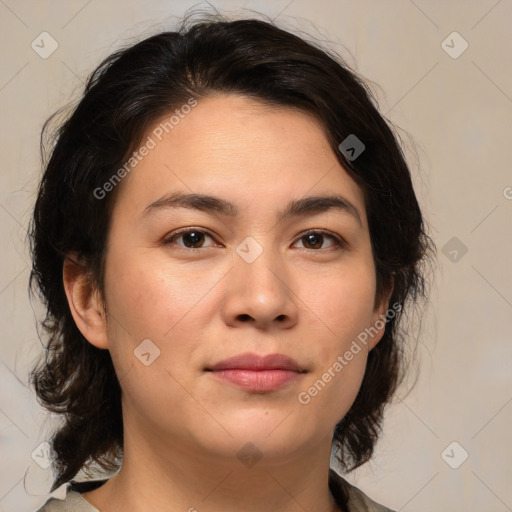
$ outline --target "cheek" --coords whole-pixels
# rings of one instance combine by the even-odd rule
[[[108,298],[113,315],[120,320],[128,333],[134,336],[154,337],[156,339],[164,338],[181,323],[189,312],[200,305],[201,300],[222,276],[222,272],[212,269],[198,268],[197,277],[193,268],[184,269],[177,265],[169,266],[160,255],[151,259],[143,250],[138,256],[116,258],[113,254],[112,261],[116,260],[116,265],[111,266],[107,275],[107,289],[111,289]]]
[[[107,324],[108,328],[109,349],[123,393],[123,406],[132,411],[138,411],[150,424],[154,419],[156,410],[161,416],[165,410],[183,409],[185,403],[192,409],[195,403],[188,395],[191,361],[199,346],[201,327],[189,319],[197,319],[197,314],[202,305],[201,299],[211,287],[210,280],[215,281],[215,273],[205,280],[193,279],[190,273],[164,267],[156,258],[152,260],[142,251],[137,257],[111,253],[111,260],[116,262],[107,268],[106,277],[107,301],[109,316]],[[174,429],[172,421],[167,418],[166,428],[170,431]]]
[[[110,253],[109,260],[116,263],[106,267],[107,302],[109,314],[108,330],[109,348],[118,375],[125,375],[134,370],[141,371],[137,354],[149,347],[151,352],[159,355],[154,365],[167,369],[178,378],[185,379],[188,371],[204,337],[205,327],[217,309],[211,305],[216,286],[226,273],[226,269],[202,266],[196,270],[190,262],[186,268],[178,264],[170,266],[164,252],[154,252],[151,258],[148,251],[133,249]]]
[[[312,355],[312,359],[316,362],[314,370],[305,382],[297,399],[299,403],[323,417],[325,421],[333,426],[343,417],[354,401],[361,384],[365,371],[368,352],[368,347],[357,337],[372,325],[375,288],[373,268],[368,265],[361,265],[336,273],[331,272],[325,276],[315,276],[315,286],[308,294],[306,303],[311,312],[310,321],[316,326],[311,338],[317,338],[308,350]]]
[[[328,333],[324,346],[329,350],[341,350],[354,339],[367,327],[371,324],[374,314],[375,280],[373,269],[370,265],[361,264],[339,269],[338,273],[332,270],[324,275],[315,275],[315,285],[310,287],[304,287],[300,296],[305,298],[304,302],[312,312],[313,320]]]

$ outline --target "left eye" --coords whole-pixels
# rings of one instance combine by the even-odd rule
[[[306,245],[313,246],[304,248],[320,249],[326,237],[334,242],[334,246],[343,247],[342,241],[333,235],[329,233],[322,231],[311,231],[304,234],[300,237],[298,241],[303,241],[304,239]],[[333,245],[330,246],[333,247]]]

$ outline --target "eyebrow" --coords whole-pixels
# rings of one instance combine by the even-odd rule
[[[238,215],[239,211],[236,205],[224,199],[209,195],[190,193],[175,192],[167,195],[149,204],[142,213],[140,217],[146,217],[151,213],[163,209],[184,208],[198,210],[206,212],[212,212],[234,218]],[[327,196],[312,196],[290,201],[284,210],[280,211],[277,218],[278,222],[292,218],[323,213],[329,211],[336,210],[351,215],[358,223],[361,227],[363,226],[360,213],[356,207],[347,199],[337,194],[332,194]]]

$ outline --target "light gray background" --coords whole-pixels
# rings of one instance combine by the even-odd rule
[[[399,127],[413,172],[416,189],[440,252],[431,306],[426,311],[419,340],[420,378],[408,396],[404,387],[389,410],[374,461],[348,476],[369,495],[395,509],[410,511],[512,511],[510,424],[512,419],[512,345],[510,341],[512,305],[512,175],[511,171],[512,143],[511,1],[334,0],[218,1],[213,2],[222,12],[244,14],[243,7],[275,17],[282,27],[303,30],[319,39],[324,39],[364,76],[374,82],[381,111]],[[27,287],[30,264],[24,238],[40,170],[38,139],[42,124],[49,115],[80,93],[84,78],[107,54],[131,39],[174,27],[174,19],[193,5],[209,5],[186,1],[0,0],[0,46],[2,54],[0,73],[0,103],[2,114],[0,193],[0,235],[2,242],[0,277],[0,511],[32,511],[45,501],[51,474],[35,463],[30,454],[47,436],[52,424],[46,420],[27,385],[27,371],[41,351],[33,313],[40,315],[41,305],[28,302]],[[58,49],[44,60],[30,46],[45,30],[58,42]],[[456,36],[447,37],[455,30],[470,46],[457,58],[452,58],[465,44]],[[465,451],[470,455],[462,465],[452,470],[461,461]],[[461,243],[468,249],[462,258]],[[454,440],[459,444],[444,451]]]

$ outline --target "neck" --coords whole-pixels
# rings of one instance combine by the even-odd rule
[[[331,438],[327,437],[321,442],[287,456],[280,455],[279,460],[263,454],[259,460],[253,447],[245,447],[249,457],[226,456],[213,451],[206,453],[181,441],[175,445],[154,435],[138,435],[137,428],[125,429],[123,463],[119,472],[97,490],[84,494],[85,498],[102,512],[121,510],[128,512],[181,510],[189,512],[226,512],[243,510],[247,512],[330,512],[338,510],[328,485]]]

